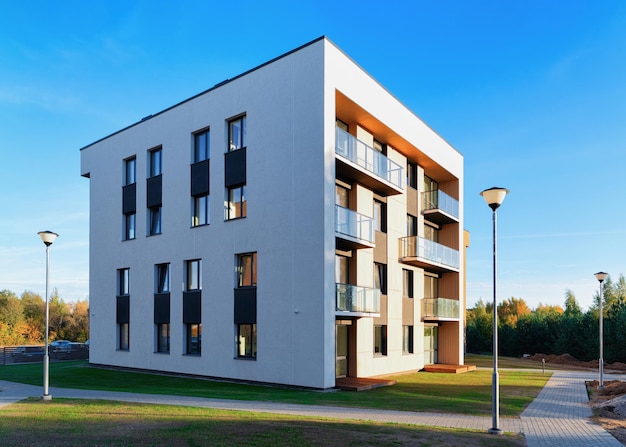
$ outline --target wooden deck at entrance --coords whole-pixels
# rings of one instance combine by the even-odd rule
[[[344,377],[342,378],[336,378],[335,387],[336,388],[346,391],[364,391],[386,386],[391,386],[396,384],[396,381],[387,379],[368,378],[348,377]]]
[[[476,369],[476,365],[459,365],[437,364],[432,364],[424,366],[424,371],[428,372],[449,373],[455,373],[455,374],[468,372]]]

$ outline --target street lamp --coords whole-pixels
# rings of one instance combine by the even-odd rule
[[[492,427],[487,431],[491,434],[502,434],[503,431],[499,428],[499,388],[498,365],[498,329],[496,281],[497,277],[497,215],[496,211],[502,203],[509,191],[508,189],[496,187],[492,187],[481,192],[481,194],[493,212],[493,363],[492,386]]]
[[[52,399],[52,397],[49,393],[49,298],[49,248],[58,236],[56,233],[49,231],[42,231],[38,233],[46,247],[46,288],[45,297],[46,301],[45,314],[45,350],[43,362],[44,363],[43,370],[44,377],[43,378],[43,394],[41,399],[47,401]]]
[[[603,379],[603,294],[602,285],[603,281],[607,278],[608,274],[604,272],[599,272],[594,275],[600,284],[599,307],[599,383],[598,390],[604,390]]]

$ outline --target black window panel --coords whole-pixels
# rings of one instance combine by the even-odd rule
[[[158,175],[147,179],[147,206],[148,208],[160,206],[162,205],[162,175]]]
[[[122,209],[123,214],[132,214],[136,213],[136,182],[125,186],[123,186],[123,211]]]
[[[210,160],[205,160],[200,162],[192,164],[191,167],[191,195],[195,197],[207,195],[210,193],[209,188],[209,179],[210,181],[209,172]]]
[[[201,290],[195,291],[189,291],[183,292],[183,324],[201,324]]]
[[[240,288],[234,289],[234,324],[256,324],[256,313],[257,308],[256,297],[256,287],[249,287],[245,288]]]
[[[165,324],[170,323],[170,293],[154,293],[154,323],[159,324]]]
[[[122,324],[129,323],[129,305],[130,297],[127,295],[123,296],[117,296],[116,310],[116,314],[117,324]]]
[[[225,187],[227,188],[236,186],[246,184],[246,148],[242,148],[234,151],[225,153]]]

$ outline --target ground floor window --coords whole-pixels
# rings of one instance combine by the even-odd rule
[[[257,352],[257,324],[238,324],[237,343],[237,356],[241,358],[256,358]]]
[[[414,339],[414,326],[403,326],[403,354],[412,354],[414,351],[414,345],[413,347]]]
[[[157,327],[157,352],[164,353],[170,353],[170,323],[161,323],[156,325]]]
[[[119,323],[118,326],[118,350],[129,350],[129,323]]]
[[[202,324],[186,324],[187,331],[186,336],[186,354],[201,355],[201,336]]]
[[[378,325],[374,327],[374,355],[381,356],[387,356],[387,325]]]

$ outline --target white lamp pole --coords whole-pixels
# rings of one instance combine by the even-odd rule
[[[492,187],[481,192],[481,194],[493,212],[493,362],[492,385],[492,427],[487,431],[491,434],[502,434],[503,432],[499,427],[499,387],[498,364],[498,328],[497,305],[497,215],[496,211],[502,203],[509,191],[508,189],[496,187]]]
[[[49,248],[58,236],[56,233],[49,231],[42,231],[37,233],[46,246],[46,271],[45,314],[45,347],[43,371],[44,376],[43,379],[43,394],[41,398],[43,400],[50,400],[53,398],[49,393]]]
[[[594,275],[600,284],[599,307],[599,383],[598,390],[604,390],[603,379],[603,316],[603,289],[602,285],[604,280],[607,278],[608,274],[604,272],[599,272]]]

